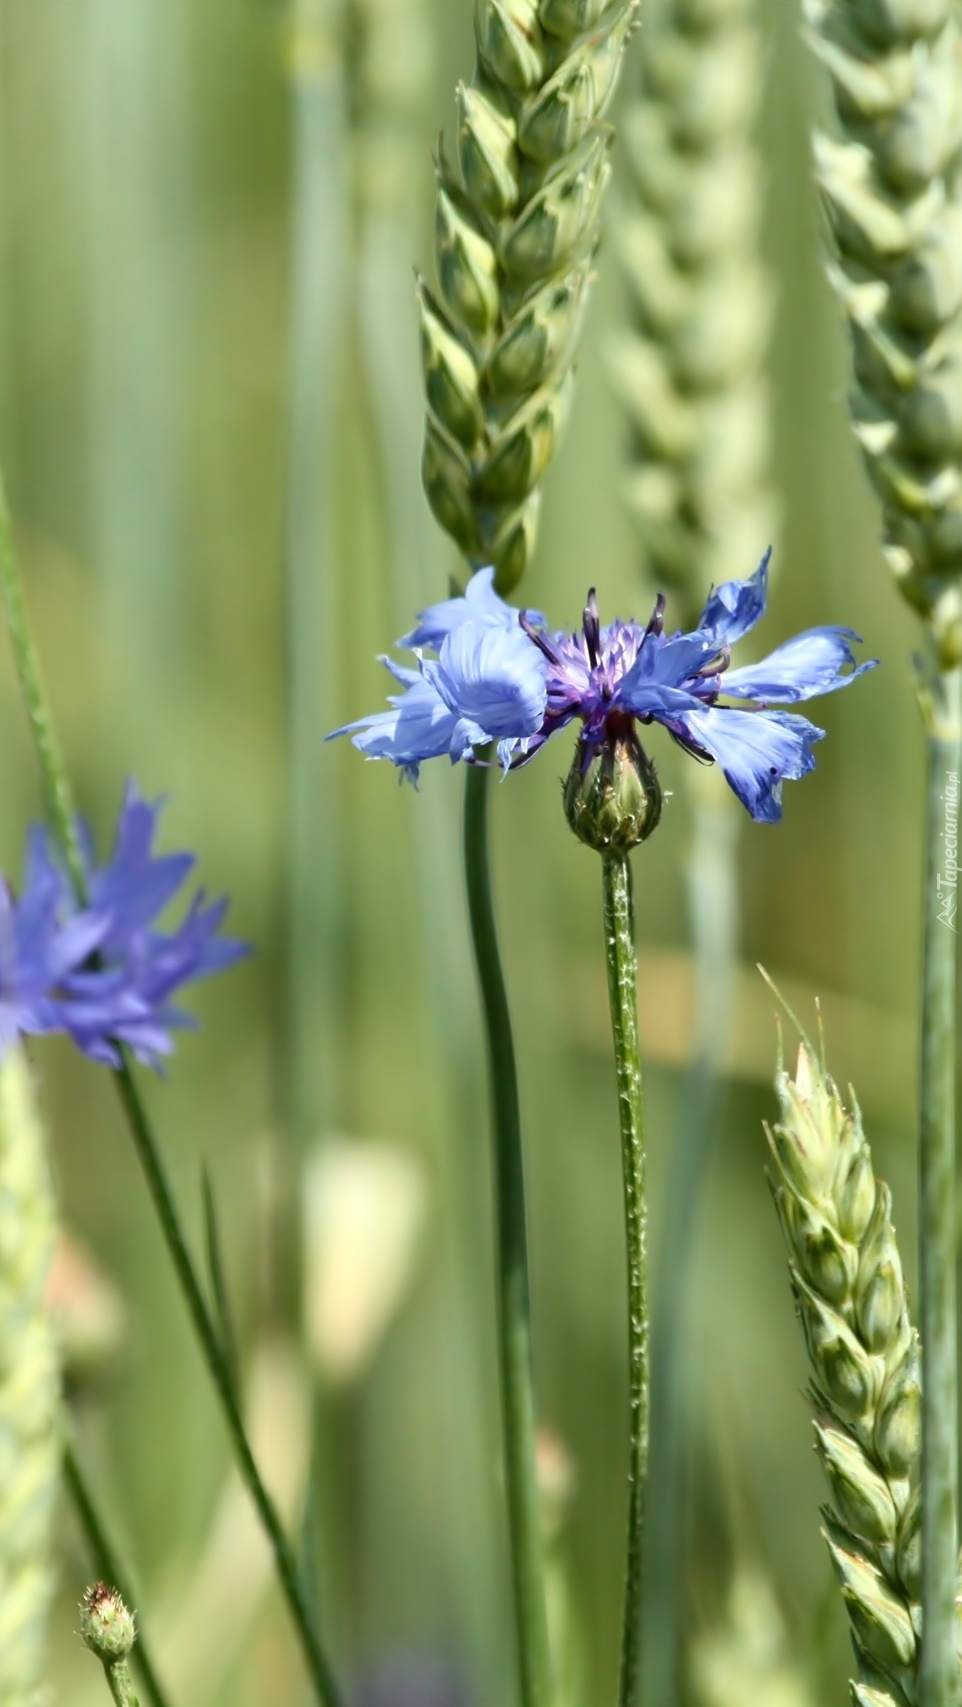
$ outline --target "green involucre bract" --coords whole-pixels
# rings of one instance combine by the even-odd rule
[[[831,1079],[803,1043],[794,1079],[781,1068],[776,1079],[781,1119],[768,1134],[772,1160],[770,1182],[788,1247],[791,1278],[811,1365],[816,1447],[830,1483],[834,1508],[824,1510],[825,1535],[847,1609],[859,1667],[852,1698],[863,1707],[918,1707],[919,1695],[921,1370],[918,1338],[910,1322],[887,1185],[875,1178],[858,1108],[847,1112]]]
[[[756,0],[648,0],[639,37],[640,88],[622,126],[628,168],[615,231],[630,298],[632,325],[611,345],[611,377],[631,423],[633,458],[625,492],[640,535],[648,571],[658,588],[671,586],[685,599],[684,626],[693,627],[709,586],[740,576],[774,535],[775,506],[768,480],[769,408],[763,373],[772,311],[772,291],[758,252],[764,185],[754,131],[765,78]]]
[[[23,1707],[41,1686],[47,1610],[53,1586],[51,1528],[58,1478],[60,1397],[55,1343],[44,1295],[53,1242],[54,1216],[46,1143],[35,1108],[27,1065],[19,1050],[9,1050],[0,1066],[0,1436],[5,1444],[0,1455],[0,1707]]]
[[[849,322],[854,360],[853,427],[883,505],[885,556],[906,599],[931,622],[945,664],[962,660],[962,64],[959,14],[952,0],[805,0],[812,45],[831,78],[839,124],[839,135],[815,134],[815,163],[835,250],[828,273]]]
[[[534,546],[540,497],[538,485],[563,433],[568,407],[572,364],[588,296],[602,195],[609,176],[608,135],[602,121],[617,80],[638,0],[477,0],[474,18],[478,57],[474,80],[458,89],[457,165],[439,154],[435,242],[437,293],[419,279],[422,359],[428,408],[423,467],[425,489],[435,515],[473,565],[495,564],[499,592],[506,593],[520,579]]]

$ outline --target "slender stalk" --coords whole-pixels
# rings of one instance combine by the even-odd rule
[[[651,1322],[652,1387],[646,1556],[655,1566],[644,1573],[645,1628],[651,1633],[645,1655],[645,1689],[653,1702],[675,1702],[680,1694],[685,1515],[685,1472],[689,1431],[692,1368],[688,1352],[693,1261],[708,1158],[717,1131],[722,1097],[721,1066],[731,1023],[731,1003],[738,944],[737,802],[713,771],[698,769],[694,776],[692,838],[688,872],[688,893],[695,982],[695,1052],[683,1087],[677,1134],[672,1148]]]
[[[324,1707],[338,1707],[338,1693],[302,1590],[296,1562],[271,1499],[259,1475],[247,1438],[231,1376],[229,1359],[209,1311],[186,1242],[161,1153],[143,1104],[125,1051],[113,1076],[165,1241],[205,1363],[219,1399],[239,1469],[273,1549],[276,1568],[317,1697]],[[79,899],[84,899],[85,877],[77,839],[70,787],[42,683],[37,654],[30,633],[7,505],[0,485],[0,593],[37,750],[49,815],[61,844]]]
[[[138,1697],[134,1691],[128,1661],[124,1659],[110,1663],[104,1662],[104,1675],[113,1700],[117,1707],[139,1707]]]
[[[68,1435],[64,1442],[63,1463],[65,1480],[80,1523],[86,1537],[91,1560],[98,1575],[115,1586],[125,1602],[134,1604],[127,1577],[119,1565],[115,1551],[108,1537],[92,1491]],[[142,1631],[138,1629],[136,1646],[133,1650],[147,1697],[154,1707],[167,1707],[167,1701],[146,1645]]]
[[[649,1422],[649,1363],[646,1238],[647,1228],[645,1185],[646,1163],[644,1141],[631,877],[628,855],[606,854],[602,859],[605,943],[623,1159],[628,1279],[629,1395],[629,1495],[624,1610],[619,1700],[622,1707],[637,1707],[641,1690],[642,1638],[641,1617],[642,1571]]]
[[[958,1583],[957,1538],[958,1462],[955,1226],[955,1011],[959,781],[962,770],[962,671],[957,669],[937,675],[928,704],[929,760],[922,1023],[919,1182],[920,1316],[924,1358],[922,1492],[923,1567],[922,1572],[922,1707],[954,1707],[958,1699],[955,1604]]]
[[[551,1699],[551,1670],[545,1600],[543,1543],[535,1465],[535,1412],[524,1183],[517,1076],[509,1007],[499,953],[491,891],[488,836],[488,768],[469,765],[465,797],[464,850],[469,917],[487,1038],[493,1137],[502,1408],[505,1468],[515,1609],[523,1707],[546,1707]]]

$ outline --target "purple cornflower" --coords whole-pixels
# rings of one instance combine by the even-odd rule
[[[798,635],[757,664],[730,669],[730,648],[754,627],[765,610],[769,552],[749,581],[725,583],[710,595],[694,632],[664,633],[665,598],[660,594],[648,625],[617,621],[602,629],[592,589],[579,633],[551,633],[525,612],[515,613],[494,594],[489,570],[474,576],[465,596],[427,611],[406,642],[439,645],[438,661],[419,657],[419,671],[387,665],[408,690],[391,701],[394,710],[367,717],[333,733],[346,734],[370,757],[388,757],[415,781],[421,761],[446,753],[454,760],[475,758],[475,747],[494,739],[504,768],[517,768],[530,761],[550,737],[575,719],[580,721],[580,763],[585,772],[595,756],[620,744],[640,748],[636,726],[660,722],[682,748],[703,761],[718,761],[733,791],[757,821],[774,822],[781,818],[781,786],[814,769],[813,747],[825,734],[805,717],[778,709],[845,686],[876,664],[874,659],[857,666],[851,644],[859,638],[851,629],[825,625]],[[518,642],[521,634],[529,641],[527,654]],[[484,574],[484,588],[472,592]]]
[[[97,866],[87,825],[77,822],[85,873],[86,901],[80,906],[43,830],[30,834],[26,880],[21,898],[14,902],[0,883],[0,1053],[18,1033],[64,1031],[89,1058],[114,1066],[120,1065],[119,1044],[127,1045],[139,1061],[155,1067],[172,1048],[170,1030],[195,1024],[171,999],[184,984],[222,969],[249,952],[245,944],[216,936],[227,907],[226,899],[205,906],[203,891],[195,894],[181,923],[169,931],[156,928],[157,918],[182,887],[196,863],[191,854],[156,855],[151,851],[162,802],[149,803],[128,783],[120,813],[113,854],[105,866]]]

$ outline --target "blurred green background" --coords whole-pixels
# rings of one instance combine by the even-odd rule
[[[0,446],[48,679],[83,808],[106,838],[127,775],[169,798],[165,845],[196,848],[203,882],[231,893],[233,927],[258,946],[254,960],[193,998],[203,1031],[182,1040],[166,1081],[146,1088],[191,1230],[200,1236],[200,1163],[210,1167],[265,1463],[295,1506],[313,1444],[318,1591],[338,1669],[380,1707],[511,1699],[505,1542],[499,1488],[484,1087],[457,869],[460,774],[439,767],[416,794],[321,733],[382,704],[385,680],[374,658],[459,568],[419,495],[420,407],[412,267],[430,269],[431,153],[473,54],[468,0],[346,0],[339,39],[306,6],[299,31],[281,0],[0,0]],[[774,470],[784,518],[767,641],[827,620],[854,625],[885,667],[816,712],[829,733],[814,776],[788,791],[781,828],[746,826],[742,844],[744,963],[724,1120],[702,1196],[694,1325],[689,1614],[692,1634],[717,1628],[739,1570],[761,1572],[782,1611],[789,1654],[817,1698],[843,1699],[847,1644],[818,1527],[821,1480],[810,1447],[804,1361],[762,1166],[776,1038],[759,958],[805,1011],[822,995],[833,1073],[855,1083],[914,1274],[913,1128],[922,745],[908,661],[917,636],[879,561],[877,514],[847,428],[844,341],[820,269],[807,137],[818,94],[792,8],[771,7],[763,144],[771,178],[765,243],[780,293],[771,361]],[[557,785],[568,755],[559,750],[495,791],[496,871],[527,1127],[539,1393],[564,1507],[560,1550],[576,1615],[584,1702],[612,1695],[619,1621],[625,1425],[620,1167],[593,859],[565,830]],[[119,1295],[126,1327],[107,1368],[78,1392],[80,1446],[136,1581],[139,1607],[178,1707],[304,1700],[295,1647],[229,1473],[227,1448],[106,1076],[55,1045],[37,1049],[65,1219]],[[623,427],[604,376],[604,338],[624,313],[612,255],[603,247],[571,428],[546,482],[543,536],[523,597],[569,626],[594,582],[604,615],[646,613],[650,597],[620,503]],[[677,753],[656,745],[670,799],[659,835],[635,857],[651,1155],[653,1243],[691,1025],[685,913],[686,800]],[[18,871],[26,822],[41,810],[37,778],[9,659],[0,663],[4,787],[0,866]],[[103,1685],[72,1633],[88,1568],[67,1513],[52,1639],[56,1699],[99,1700]],[[314,1323],[313,1383],[290,1343],[300,1315]],[[328,1234],[336,1191],[346,1191],[356,1237]],[[299,1205],[306,1167],[317,1214],[305,1242]],[[370,1166],[359,1184],[349,1165],[359,1145]]]

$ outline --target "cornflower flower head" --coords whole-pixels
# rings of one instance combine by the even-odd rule
[[[724,584],[711,593],[693,632],[664,632],[665,597],[660,594],[648,624],[618,620],[602,628],[593,589],[589,594],[580,630],[570,634],[547,632],[542,618],[513,610],[475,576],[464,597],[432,608],[402,644],[437,647],[437,660],[419,654],[417,670],[384,661],[406,691],[391,698],[392,709],[337,729],[369,757],[388,758],[415,781],[422,761],[439,756],[477,761],[478,748],[495,741],[503,769],[525,766],[554,734],[575,720],[581,724],[572,777],[584,779],[599,760],[610,782],[612,765],[625,761],[634,770],[647,800],[644,835],[654,827],[661,806],[656,775],[638,736],[638,727],[660,723],[683,749],[703,762],[718,762],[733,790],[757,822],[779,821],[783,781],[798,779],[814,768],[813,748],[825,733],[804,717],[781,708],[848,685],[878,661],[856,662],[851,643],[860,639],[851,629],[824,625],[799,634],[758,663],[731,669],[731,647],[755,627],[766,606],[769,553],[751,578]]]
[[[172,1047],[170,1031],[196,1023],[171,1000],[184,984],[225,968],[249,952],[247,945],[217,934],[227,908],[226,899],[207,905],[202,891],[194,895],[180,924],[169,930],[158,929],[156,921],[189,877],[196,860],[188,854],[155,855],[152,848],[162,803],[148,804],[129,783],[124,795],[113,852],[107,864],[97,865],[89,828],[79,819],[77,826],[85,873],[85,900],[80,904],[44,830],[30,832],[24,889],[16,900],[0,879],[0,1056],[18,1035],[63,1032],[90,1058],[115,1067],[120,1064],[119,1045],[126,1045],[142,1063],[156,1067]]]
[[[65,878],[50,856],[44,831],[33,829],[28,839],[23,886],[16,898],[4,879],[0,876],[0,1060],[22,1035],[39,1035],[65,1029],[65,1005],[56,997],[65,977],[82,966],[96,950],[103,934],[103,925],[88,912],[71,912]]]

